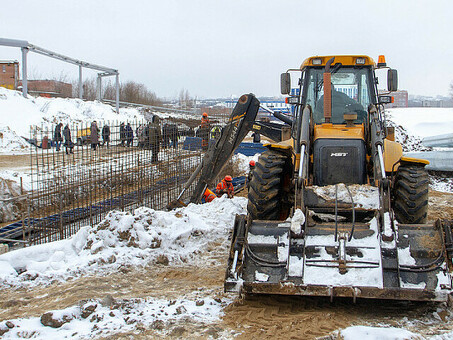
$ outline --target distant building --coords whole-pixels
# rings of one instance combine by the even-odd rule
[[[0,87],[4,87],[13,90],[17,89],[19,80],[19,62],[11,60],[6,60],[4,61],[0,61]]]
[[[285,114],[291,114],[292,108],[291,110],[291,105],[285,103],[285,98],[276,98],[262,97],[258,98],[260,102],[260,107],[257,116],[257,120],[266,120],[271,121],[277,119],[270,113],[261,107],[264,107],[275,112],[279,112]],[[236,99],[229,99],[224,102],[227,108],[232,108],[236,105],[237,101]]]
[[[409,100],[409,107],[434,107],[449,108],[453,107],[453,99],[448,97],[440,96],[433,97],[423,96],[412,96]]]
[[[435,100],[422,100],[422,107],[444,107],[443,102],[442,100],[438,100],[434,99]]]
[[[28,80],[28,92],[33,95],[37,96],[50,97],[72,97],[72,84],[66,83],[60,81],[52,80]]]
[[[408,107],[408,92],[405,90],[399,90],[395,92],[390,92],[392,93],[388,94],[394,98],[394,102],[390,104],[385,104],[386,109],[387,108],[403,108]],[[387,91],[379,90],[379,94],[384,94],[388,93]]]
[[[270,109],[273,111],[277,111],[282,113],[289,114],[290,112],[290,105],[285,103],[285,99],[281,99],[260,99],[260,105]]]

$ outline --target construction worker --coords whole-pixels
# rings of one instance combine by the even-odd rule
[[[95,152],[96,148],[96,147],[99,143],[99,131],[96,120],[95,120],[91,123],[90,130],[90,139],[91,147]]]
[[[103,145],[107,144],[107,148],[109,148],[110,136],[110,128],[106,123],[102,129],[102,134],[103,142],[102,146],[105,146]]]
[[[64,144],[66,152],[66,154],[70,154],[69,153],[73,154],[73,151],[74,145],[72,141],[71,134],[71,132],[68,124],[67,123],[63,130],[63,136],[65,140]]]
[[[159,117],[155,115],[152,119],[152,124],[148,124],[148,142],[152,152],[152,163],[156,163],[160,161],[158,161],[158,156],[160,149],[160,145],[162,140],[162,136]]]
[[[208,203],[214,200],[217,196],[208,188],[207,187],[203,195],[202,199],[202,203]]]
[[[221,134],[221,130],[219,126],[214,126],[211,130],[210,134],[210,138],[216,140],[219,138],[220,138]]]
[[[216,188],[216,193],[217,197],[221,197],[225,192],[228,196],[228,198],[233,198],[234,194],[234,188],[232,182],[232,177],[228,175],[224,177],[224,179],[220,182],[219,182]]]
[[[202,139],[202,150],[207,150],[208,148],[209,142],[210,126],[210,122],[208,118],[208,115],[205,111],[202,115],[200,130],[200,136]]]
[[[63,140],[61,133],[61,129],[63,125],[63,123],[60,123],[56,125],[54,132],[54,142],[56,147],[56,151],[60,151],[60,147]]]
[[[253,176],[253,172],[255,168],[255,161],[253,160],[252,159],[249,163],[249,171],[247,177],[247,189],[249,188],[251,180],[252,180]]]
[[[260,137],[260,133],[258,132],[254,132],[252,133],[253,143],[260,143],[261,139]]]

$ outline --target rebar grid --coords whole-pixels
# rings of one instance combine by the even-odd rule
[[[62,141],[58,141],[55,131],[56,125],[33,127],[31,139],[35,142],[37,147],[31,150],[31,167],[32,191],[30,195],[28,219],[24,220],[24,238],[30,244],[36,244],[63,239],[73,235],[83,226],[99,223],[110,210],[129,211],[141,206],[149,207],[157,210],[164,209],[170,201],[176,199],[184,183],[198,165],[202,158],[202,150],[191,151],[181,148],[190,129],[182,129],[180,124],[176,133],[174,129],[177,125],[170,121],[161,121],[157,125],[144,121],[125,121],[124,126],[129,125],[133,133],[132,141],[128,132],[124,132],[119,121],[98,121],[98,142],[91,132],[91,124],[84,123],[67,125],[71,133],[73,145],[63,135],[65,125],[61,126]],[[153,159],[153,153],[157,154],[156,143],[152,136],[157,128],[160,128],[158,160]],[[103,136],[103,126],[110,127],[110,137],[108,142]],[[193,191],[193,186],[186,192],[185,197],[189,197]],[[164,129],[171,126],[174,130]]]

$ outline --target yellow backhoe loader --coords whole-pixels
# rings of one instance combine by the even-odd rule
[[[427,222],[428,196],[428,177],[425,167],[428,161],[404,157],[401,145],[393,141],[393,133],[386,125],[383,104],[392,102],[389,95],[378,95],[376,69],[387,69],[387,85],[389,93],[397,90],[397,71],[387,67],[384,56],[380,56],[377,65],[369,56],[359,55],[334,56],[317,56],[306,59],[299,68],[289,70],[281,75],[281,90],[293,108],[293,115],[274,114],[282,124],[257,122],[256,117],[260,103],[252,93],[241,97],[215,145],[211,146],[199,167],[187,184],[187,189],[200,173],[196,187],[190,200],[198,203],[207,185],[210,185],[249,130],[258,131],[276,142],[265,145],[268,149],[260,157],[256,165],[248,194],[248,215],[236,215],[224,285],[226,291],[239,291],[243,293],[299,295],[338,297],[446,301],[452,291],[452,221]],[[291,89],[291,75],[298,71],[298,88]]]

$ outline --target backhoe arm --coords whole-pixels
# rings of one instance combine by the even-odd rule
[[[251,129],[256,119],[260,104],[258,99],[252,94],[242,95],[235,106],[227,124],[222,130],[220,138],[213,144],[211,144],[202,161],[201,168],[201,174],[195,189],[189,201],[195,204],[199,202],[207,186],[212,186],[214,181],[233,154],[236,149]],[[189,185],[192,183],[186,183]]]

